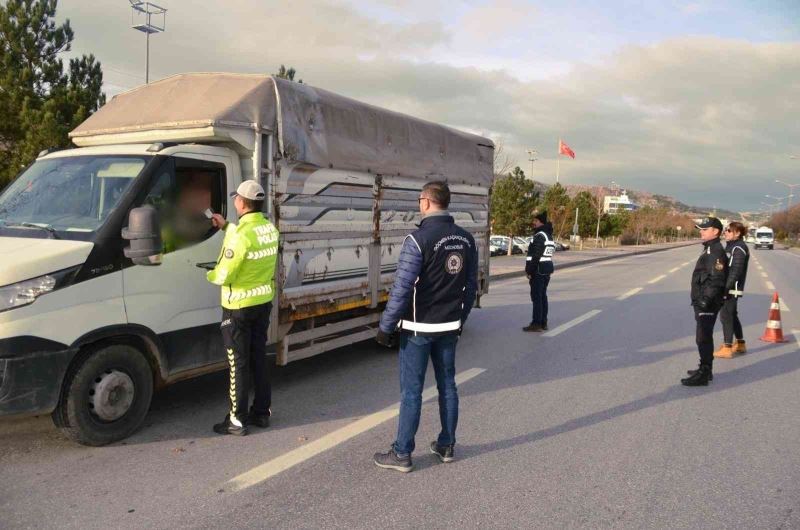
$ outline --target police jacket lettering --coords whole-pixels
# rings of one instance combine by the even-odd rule
[[[529,246],[527,253],[525,270],[528,276],[532,276],[536,274],[552,274],[554,271],[553,256],[555,252],[555,243],[552,237],[552,224],[548,222],[538,230]]]
[[[738,297],[743,296],[746,277],[749,260],[749,250],[745,242],[741,240],[737,240],[728,242],[725,249],[728,259],[728,273],[725,291],[727,295]]]
[[[728,262],[727,257],[719,239],[717,238],[703,243],[703,250],[697,261],[692,275],[691,292],[691,302],[695,309],[702,312],[717,312],[723,304],[728,270]]]
[[[455,224],[451,215],[432,215],[423,219],[418,229],[405,238],[399,258],[395,279],[388,301],[380,322],[380,329],[388,334],[397,329],[423,336],[434,336],[457,333],[469,315],[477,292],[478,254],[473,235]]]

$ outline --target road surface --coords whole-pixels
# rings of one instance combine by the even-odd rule
[[[225,373],[178,384],[157,395],[144,428],[125,442],[102,448],[85,448],[66,441],[45,417],[0,422],[0,528],[223,528],[800,528],[800,351],[799,254],[783,251],[755,251],[740,310],[750,353],[737,359],[716,361],[714,382],[707,388],[685,388],[678,380],[698,363],[687,283],[700,246],[558,270],[550,283],[550,330],[546,335],[521,332],[531,313],[527,283],[522,278],[496,282],[471,317],[460,342],[457,363],[461,409],[455,464],[440,464],[426,447],[438,432],[435,392],[425,404],[414,456],[415,471],[407,475],[376,468],[371,454],[387,448],[394,438],[399,391],[396,355],[368,342],[276,369],[272,427],[243,438],[214,435],[210,426],[226,414]],[[784,298],[783,327],[789,343],[760,343],[774,288]]]

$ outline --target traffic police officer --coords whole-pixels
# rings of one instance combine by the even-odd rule
[[[532,319],[529,325],[522,329],[528,332],[538,332],[547,330],[548,308],[547,290],[551,275],[554,271],[553,256],[555,252],[555,243],[552,236],[553,232],[552,224],[547,221],[546,213],[542,212],[535,216],[533,225],[536,232],[528,248],[526,260],[526,275],[529,280],[532,305]]]
[[[400,350],[399,354],[401,399],[397,437],[389,452],[375,454],[374,461],[377,466],[404,472],[413,470],[411,455],[415,447],[415,436],[419,425],[424,381],[429,357],[433,365],[438,388],[441,431],[437,440],[431,443],[430,450],[444,463],[454,460],[455,435],[458,418],[458,398],[455,380],[455,354],[458,337],[476,299],[478,254],[473,236],[455,223],[447,208],[450,202],[450,192],[446,182],[430,182],[424,186],[419,197],[419,209],[423,217],[418,229],[405,238],[399,257],[396,275],[387,305],[380,321],[376,339],[380,344],[391,347],[395,330],[400,329]]]
[[[719,239],[723,228],[721,222],[716,217],[707,217],[696,225],[700,232],[703,243],[703,250],[697,261],[691,280],[691,302],[694,309],[696,322],[696,342],[699,350],[700,364],[698,370],[689,370],[689,377],[681,380],[684,386],[706,386],[713,377],[712,370],[714,349],[713,342],[713,330],[719,310],[723,305],[728,268],[727,257]]]
[[[277,258],[279,233],[272,223],[261,214],[265,192],[257,182],[249,180],[243,182],[232,195],[240,224],[228,223],[220,214],[213,214],[212,221],[215,227],[223,229],[225,233],[223,245],[216,267],[207,273],[208,281],[221,286],[223,313],[221,328],[229,366],[229,383],[230,412],[222,423],[214,425],[214,431],[219,434],[247,435],[249,424],[264,428],[269,425],[271,390],[266,367],[266,337],[274,292],[274,276]],[[252,408],[247,412],[251,366],[255,389],[255,396]]]

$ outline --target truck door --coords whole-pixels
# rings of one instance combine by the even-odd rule
[[[232,170],[231,159],[208,155],[170,156],[153,176],[148,189],[139,205],[148,204],[155,206],[159,213],[164,249],[161,266],[130,266],[123,271],[124,297],[128,323],[147,327],[161,339],[170,374],[203,366],[224,360],[219,326],[221,315],[219,287],[206,282],[206,270],[197,267],[197,263],[209,263],[217,260],[224,234],[214,228],[204,213],[207,209],[226,215],[227,206],[228,179]]]

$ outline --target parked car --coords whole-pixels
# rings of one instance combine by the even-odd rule
[[[565,251],[571,249],[568,242],[555,241],[555,251]],[[527,252],[527,245],[531,243],[534,237],[535,236],[529,236],[524,238],[525,242],[526,254]]]
[[[494,245],[502,250],[498,255],[508,255],[509,237],[505,236],[490,236],[490,245]],[[527,242],[522,238],[514,238],[514,242],[512,250],[512,255],[527,254]]]

